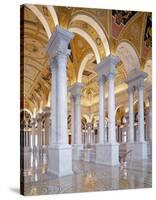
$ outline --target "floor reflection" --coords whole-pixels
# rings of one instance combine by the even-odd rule
[[[48,158],[46,150],[38,151],[37,150],[33,152],[24,152],[24,170],[21,170],[21,175],[23,176],[24,188],[24,194],[27,195],[59,194],[64,193],[82,192],[101,191],[123,189],[148,188],[152,187],[152,164],[151,160],[145,160],[141,162],[132,161],[127,163],[123,163],[118,167],[114,167],[106,166],[98,164],[85,162],[81,161],[73,161],[73,167],[74,175],[58,178],[57,177],[47,173],[47,162]]]

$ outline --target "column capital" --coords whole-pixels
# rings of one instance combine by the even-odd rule
[[[62,53],[66,55],[69,54],[68,47],[70,40],[74,38],[74,34],[58,26],[56,26],[55,30],[51,36],[48,43],[47,49],[46,49],[49,55],[50,59],[55,57],[56,56],[61,54],[62,56]]]
[[[133,93],[135,90],[136,89],[134,85],[130,83],[128,85],[128,89],[127,90],[128,94]]]
[[[116,78],[115,77],[115,70],[114,72],[110,72],[107,74],[107,78],[108,80]]]
[[[145,88],[144,87],[144,79],[147,78],[148,74],[142,71],[138,70],[136,70],[136,69],[132,71],[125,82],[129,85],[134,85],[132,86],[138,89],[140,88],[141,89]]]
[[[69,90],[71,92],[71,96],[73,97],[80,96],[82,95],[82,91],[83,85],[82,83],[77,82],[73,84]]]
[[[50,58],[48,61],[49,66],[50,70],[51,71],[57,67],[57,62],[55,58],[54,56],[54,58]]]
[[[143,78],[139,78],[137,81],[137,84],[136,88],[138,89],[142,89],[143,91],[144,87],[144,79]]]
[[[99,75],[97,79],[98,83],[101,84],[99,83],[104,84],[105,83],[107,79],[105,75]]]
[[[56,51],[54,57],[50,57],[49,60],[49,66],[52,71],[54,68],[56,69],[58,65],[57,64],[60,59],[66,59],[67,60],[71,52],[71,50],[67,49],[65,50],[60,50]]]
[[[110,75],[108,74],[115,74],[115,70],[116,66],[120,61],[120,58],[117,56],[111,55],[111,54],[105,58],[97,65],[96,70],[99,76],[100,75],[105,75],[106,77]]]

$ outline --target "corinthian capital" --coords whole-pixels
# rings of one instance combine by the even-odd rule
[[[56,28],[51,37],[49,40],[47,48],[47,51],[50,59],[54,58],[56,56],[61,53],[62,56],[62,54],[69,55],[68,45],[69,45],[71,39],[73,39],[74,35],[74,34],[58,26],[56,26]]]

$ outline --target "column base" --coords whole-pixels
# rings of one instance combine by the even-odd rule
[[[119,144],[117,143],[113,144],[97,144],[96,147],[96,163],[112,166],[118,166],[119,164]]]
[[[70,175],[74,174],[73,173],[72,168],[72,150],[71,145],[53,145],[48,148],[48,173],[49,173],[53,174],[59,177]]]
[[[142,160],[147,159],[147,142],[135,142],[133,143],[127,143],[126,147],[127,151],[126,161],[127,160]]]
[[[72,159],[75,160],[81,160],[81,151],[83,148],[83,144],[73,144],[72,147]]]

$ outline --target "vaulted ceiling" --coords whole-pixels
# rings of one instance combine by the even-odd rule
[[[21,85],[21,108],[27,108],[32,112],[39,109],[48,103],[51,85],[51,75],[48,64],[48,57],[45,49],[51,34],[55,29],[56,24],[74,33],[75,37],[70,43],[71,54],[67,66],[67,74],[68,86],[70,86],[77,81],[81,81],[84,83],[83,96],[84,105],[86,105],[90,98],[94,98],[94,102],[96,102],[98,91],[98,87],[96,79],[96,65],[110,53],[118,55],[121,59],[121,61],[117,67],[117,72],[115,82],[116,90],[117,92],[125,88],[124,81],[130,71],[134,68],[140,68],[148,73],[150,78],[151,76],[152,42],[152,18],[151,13],[142,12],[122,11],[98,9],[79,8],[36,5],[23,5],[21,8]],[[151,84],[151,79],[148,79],[148,84]]]

